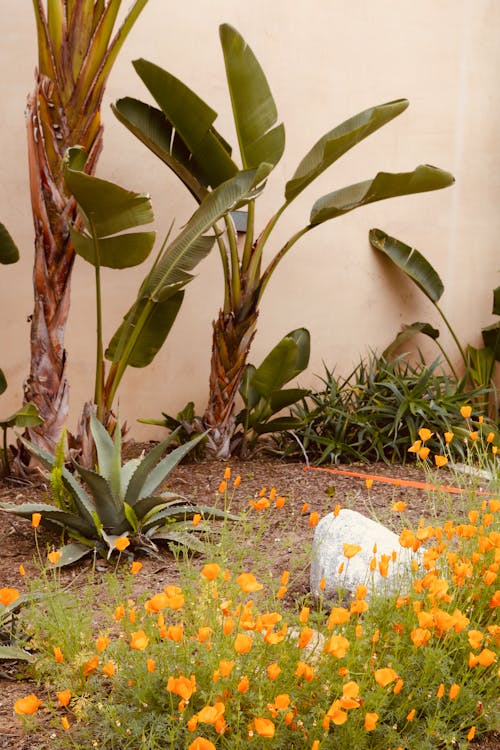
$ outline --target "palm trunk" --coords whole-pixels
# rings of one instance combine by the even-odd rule
[[[221,310],[217,319],[213,324],[213,331],[209,399],[203,420],[205,428],[210,430],[208,437],[208,452],[215,457],[227,460],[234,451],[234,437],[236,425],[235,412],[235,402],[247,362],[249,352],[256,330],[258,311],[252,304],[249,310],[246,305],[246,313],[242,310],[228,313]]]
[[[79,121],[78,133],[67,120],[66,111],[55,95],[55,88],[45,76],[39,76],[35,93],[28,99],[27,118],[29,169],[32,206],[35,234],[35,254],[33,280],[34,288],[34,309],[31,322],[31,363],[29,377],[25,386],[25,401],[34,401],[44,421],[43,425],[28,429],[28,438],[40,447],[53,452],[68,414],[68,384],[66,376],[66,350],[64,346],[64,334],[69,310],[71,273],[74,261],[74,252],[67,225],[77,217],[75,200],[66,194],[61,168],[65,150],[91,131],[90,154],[86,169],[92,171],[102,146],[102,127],[96,124],[96,117],[87,118],[84,128]]]

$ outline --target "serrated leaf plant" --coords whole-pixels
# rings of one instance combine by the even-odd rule
[[[193,551],[203,551],[203,541],[199,538],[208,528],[206,518],[236,518],[216,508],[194,504],[174,493],[158,490],[174,468],[205,436],[199,435],[162,458],[171,441],[172,435],[156,446],[144,457],[132,459],[122,465],[121,452],[121,432],[119,420],[113,440],[93,413],[90,424],[97,451],[97,466],[95,470],[86,468],[73,460],[74,475],[64,466],[62,446],[54,456],[23,439],[24,445],[42,465],[51,472],[52,496],[53,503],[26,503],[19,505],[1,504],[0,509],[27,518],[32,518],[34,513],[41,515],[40,524],[73,540],[60,548],[54,564],[60,566],[72,563],[94,551],[109,558],[115,549],[121,551],[129,546],[156,554],[158,550],[156,541],[161,540],[174,545],[182,545]],[[205,521],[194,526],[193,518],[197,513]]]

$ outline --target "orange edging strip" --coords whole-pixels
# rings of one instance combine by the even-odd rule
[[[460,488],[442,485],[436,486],[432,484],[428,483],[382,476],[344,470],[322,467],[315,467],[305,466],[303,470],[309,470],[324,471],[341,475],[348,476],[390,484],[392,484],[398,487],[401,486],[424,490],[442,491],[454,494],[460,494],[467,491],[465,488]],[[475,490],[475,494],[491,496],[491,494],[480,490]]]

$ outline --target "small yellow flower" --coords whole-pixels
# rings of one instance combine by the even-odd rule
[[[397,501],[392,505],[391,510],[395,512],[403,512],[407,507],[407,503],[406,503],[402,501]]]

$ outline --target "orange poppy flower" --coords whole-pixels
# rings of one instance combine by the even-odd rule
[[[343,548],[343,552],[344,556],[348,559],[352,558],[361,551],[361,546],[353,544],[344,543]]]
[[[467,419],[471,416],[472,412],[472,407],[469,405],[465,405],[460,408],[460,412],[463,418]]]
[[[119,538],[115,540],[114,545],[115,548],[120,552],[124,551],[130,544],[130,540],[126,537],[119,537]]]
[[[183,635],[184,631],[182,625],[172,625],[168,626],[166,635],[168,639],[177,643],[181,642]]]
[[[243,694],[247,692],[249,688],[250,685],[248,677],[245,674],[240,680],[237,686],[237,690],[238,692]]]
[[[221,677],[225,677],[229,676],[231,672],[234,667],[235,663],[234,661],[226,660],[219,660],[219,670]]]
[[[327,627],[329,630],[333,630],[334,626],[337,625],[343,624],[349,621],[351,615],[349,611],[343,607],[333,607],[330,612],[327,623]]]
[[[193,740],[188,747],[188,750],[216,750],[215,745],[209,740],[202,737],[198,737]]]
[[[470,630],[467,634],[470,646],[474,649],[478,649],[481,645],[484,635],[481,631],[475,630]]]
[[[449,692],[449,696],[450,700],[455,700],[459,694],[460,690],[460,686],[455,683],[451,685]]]
[[[196,690],[196,682],[193,674],[190,679],[183,676],[177,677],[177,678],[170,676],[167,683],[166,690],[180,696],[184,701],[189,700],[192,695]]]
[[[428,441],[432,436],[434,434],[427,428],[420,428],[418,432],[420,439],[424,442]]]
[[[273,681],[277,678],[281,671],[281,669],[278,664],[278,663],[275,662],[267,666],[267,672],[268,678]]]
[[[306,647],[310,642],[315,632],[310,628],[306,626],[301,631],[299,635],[298,643],[298,647],[301,649]]]
[[[413,707],[413,710],[412,708],[408,714],[407,713],[406,720],[407,722],[411,722],[414,720],[416,713],[416,711]]]
[[[49,552],[47,556],[50,563],[54,565],[58,562],[61,556],[61,552],[57,550],[52,550],[54,551]]]
[[[407,503],[406,503],[402,501],[397,501],[391,506],[391,510],[395,512],[402,512],[408,507]]]
[[[270,738],[274,737],[275,731],[275,727],[274,723],[270,720],[266,718],[260,717],[256,717],[253,722],[255,730],[258,735],[263,737]]]
[[[142,570],[143,565],[142,563],[138,561],[133,561],[130,568],[131,575],[135,575],[140,572],[141,568]]]
[[[94,657],[86,662],[83,666],[83,673],[85,677],[89,676],[97,667],[99,663],[99,660],[97,656],[94,656]]]
[[[436,693],[437,698],[440,699],[444,696],[445,688],[444,683],[440,683]]]
[[[33,529],[37,529],[41,521],[42,516],[41,513],[33,513],[31,517],[31,521]]]
[[[225,704],[221,702],[217,702],[213,705],[208,705],[201,709],[197,714],[198,722],[202,723],[206,723],[214,725],[219,718],[223,715],[225,711]]]
[[[110,642],[109,638],[105,636],[99,636],[96,640],[96,648],[98,652],[102,652],[106,649]]]
[[[210,581],[214,580],[218,576],[221,569],[219,565],[215,563],[209,563],[205,565],[201,571],[201,576]]]
[[[366,731],[371,731],[375,729],[379,717],[377,713],[367,712],[365,715],[364,727]]]
[[[313,680],[314,674],[314,667],[309,665],[302,661],[299,661],[296,670],[294,674],[298,677],[304,677],[305,680],[309,682]]]
[[[317,512],[312,512],[309,517],[309,525],[310,527],[314,527],[318,524],[319,520],[319,513]]]
[[[64,707],[68,706],[69,703],[71,699],[71,691],[68,689],[56,693],[60,706]]]
[[[240,654],[244,654],[249,652],[251,650],[253,641],[251,637],[245,634],[239,633],[236,637],[233,645],[236,652]]]
[[[444,466],[448,463],[448,460],[446,456],[435,454],[434,456],[434,460],[437,467],[440,468]]]
[[[149,639],[144,630],[140,630],[132,633],[130,643],[131,648],[137,650],[142,650],[146,649],[149,643]]]
[[[156,664],[154,659],[150,658],[148,658],[146,662],[147,669],[148,673],[152,673],[154,672],[156,668]]]
[[[339,659],[344,657],[349,647],[349,641],[345,637],[337,635],[333,635],[327,642],[325,648],[325,652],[334,656]]]
[[[70,724],[68,719],[66,716],[62,716],[64,717],[61,717],[61,724],[63,728],[65,731],[69,730],[70,726]]]
[[[263,587],[263,585],[257,581],[254,575],[250,573],[243,573],[236,579],[238,584],[243,592],[248,593],[252,593],[261,590]]]
[[[412,452],[416,453],[420,450],[422,443],[422,441],[420,440],[416,440],[408,450],[408,452]]]
[[[37,711],[39,707],[42,703],[35,694],[30,694],[26,696],[15,701],[14,706],[14,712],[19,715],[33,715]]]
[[[485,648],[477,655],[477,661],[480,665],[484,667],[488,667],[496,661],[496,655],[492,650]]]
[[[326,714],[326,718],[335,724],[339,726],[343,724],[347,721],[348,716],[347,712],[342,710],[340,700],[335,700],[332,704],[328,710]]]
[[[426,460],[429,455],[430,451],[431,450],[427,447],[421,447],[419,451],[418,450],[418,455],[421,460]]]
[[[374,674],[374,678],[378,685],[384,687],[396,680],[398,676],[394,669],[388,667],[382,668],[376,670]]]
[[[103,667],[102,670],[105,675],[110,678],[114,676],[116,670],[115,667],[114,663],[112,661],[108,661]]]
[[[444,435],[445,441],[448,445],[454,438],[454,433],[450,431],[446,431],[448,432],[444,432]]]

